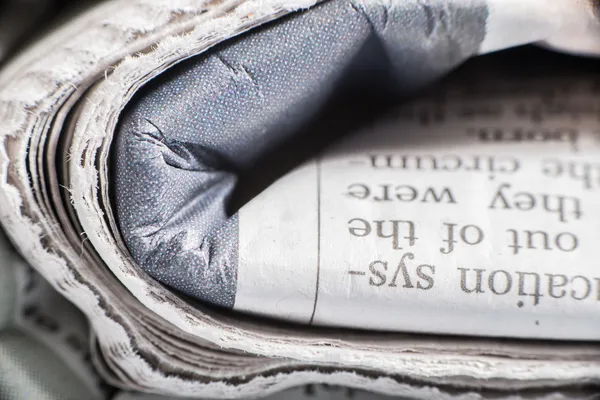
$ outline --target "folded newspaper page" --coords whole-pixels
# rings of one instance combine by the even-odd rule
[[[193,398],[244,398],[265,396],[306,384],[325,384],[411,398],[592,398],[600,380],[600,274],[595,267],[598,206],[594,199],[600,184],[600,11],[596,1],[486,0],[454,1],[376,0],[180,0],[171,2],[116,0],[102,2],[41,38],[0,70],[0,218],[8,236],[31,267],[86,316],[91,329],[77,329],[80,346],[88,346],[94,370],[110,385],[130,392]],[[79,372],[87,390],[101,397],[105,388],[94,381],[87,365],[56,346],[71,369]],[[30,312],[53,313],[62,322],[78,312],[53,311],[49,304]],[[43,303],[45,297],[32,295],[30,303]],[[538,46],[501,52],[528,43]],[[331,394],[318,386],[320,397]]]

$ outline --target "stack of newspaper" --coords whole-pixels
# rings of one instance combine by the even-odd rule
[[[239,398],[266,396],[298,385],[323,383],[412,398],[480,398],[509,396],[561,398],[591,397],[600,380],[600,272],[596,269],[600,178],[600,63],[600,12],[596,1],[486,0],[217,0],[114,0],[103,2],[43,36],[0,70],[0,218],[7,235],[32,268],[87,317],[93,366],[106,383],[125,390],[186,397]],[[259,187],[233,211],[237,181]],[[54,311],[41,298],[31,295],[59,320],[70,327],[70,317],[60,301]],[[568,56],[537,48],[487,55],[507,48],[530,43],[583,57]],[[292,169],[283,166],[303,148],[311,148]],[[72,364],[84,374],[85,362],[72,356]]]

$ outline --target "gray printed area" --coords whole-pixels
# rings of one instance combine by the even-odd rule
[[[117,215],[122,235],[135,261],[155,279],[185,294],[206,302],[228,308],[233,307],[236,293],[238,218],[226,214],[226,206],[239,173],[253,167],[266,153],[301,131],[340,86],[352,87],[356,90],[366,87],[399,96],[430,82],[477,52],[484,37],[487,11],[483,1],[412,0],[381,2],[365,0],[330,0],[311,9],[282,19],[218,46],[208,53],[183,62],[146,86],[122,114],[113,150],[114,191]]]

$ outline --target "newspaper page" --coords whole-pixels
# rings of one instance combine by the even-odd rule
[[[347,139],[278,181],[240,211],[240,265],[235,309],[304,323],[361,328],[486,336],[583,340],[599,340],[600,273],[596,265],[599,207],[596,197],[600,186],[600,82],[597,77],[484,82],[475,90],[465,86],[396,110],[382,122]]]

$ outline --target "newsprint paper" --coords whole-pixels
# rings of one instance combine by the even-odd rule
[[[26,333],[29,341],[13,348],[25,360],[33,342],[56,355],[75,377],[72,398],[158,399],[163,398],[250,398],[278,395],[288,399],[383,399],[392,396],[427,399],[530,398],[594,398],[600,379],[600,270],[596,269],[600,179],[600,78],[596,56],[600,55],[599,3],[591,0],[420,0],[175,0],[113,0],[102,2],[46,34],[0,70],[0,221],[20,256],[7,247],[6,303],[13,309],[1,315],[3,343]],[[294,167],[242,206],[225,225],[235,223],[231,242],[212,242],[208,255],[223,254],[231,260],[222,282],[229,297],[213,301],[192,295],[148,272],[121,231],[114,201],[112,159],[120,115],[143,87],[179,65],[227,41],[241,42],[260,25],[281,24],[330,9],[343,10],[361,17],[408,70],[405,54],[423,54],[415,70],[434,71],[417,96],[387,109]],[[508,62],[498,51],[532,43],[537,45],[525,68],[525,53],[515,52]],[[129,176],[133,187],[148,176]],[[426,85],[450,74],[435,86]],[[461,51],[448,53],[450,44]]]

